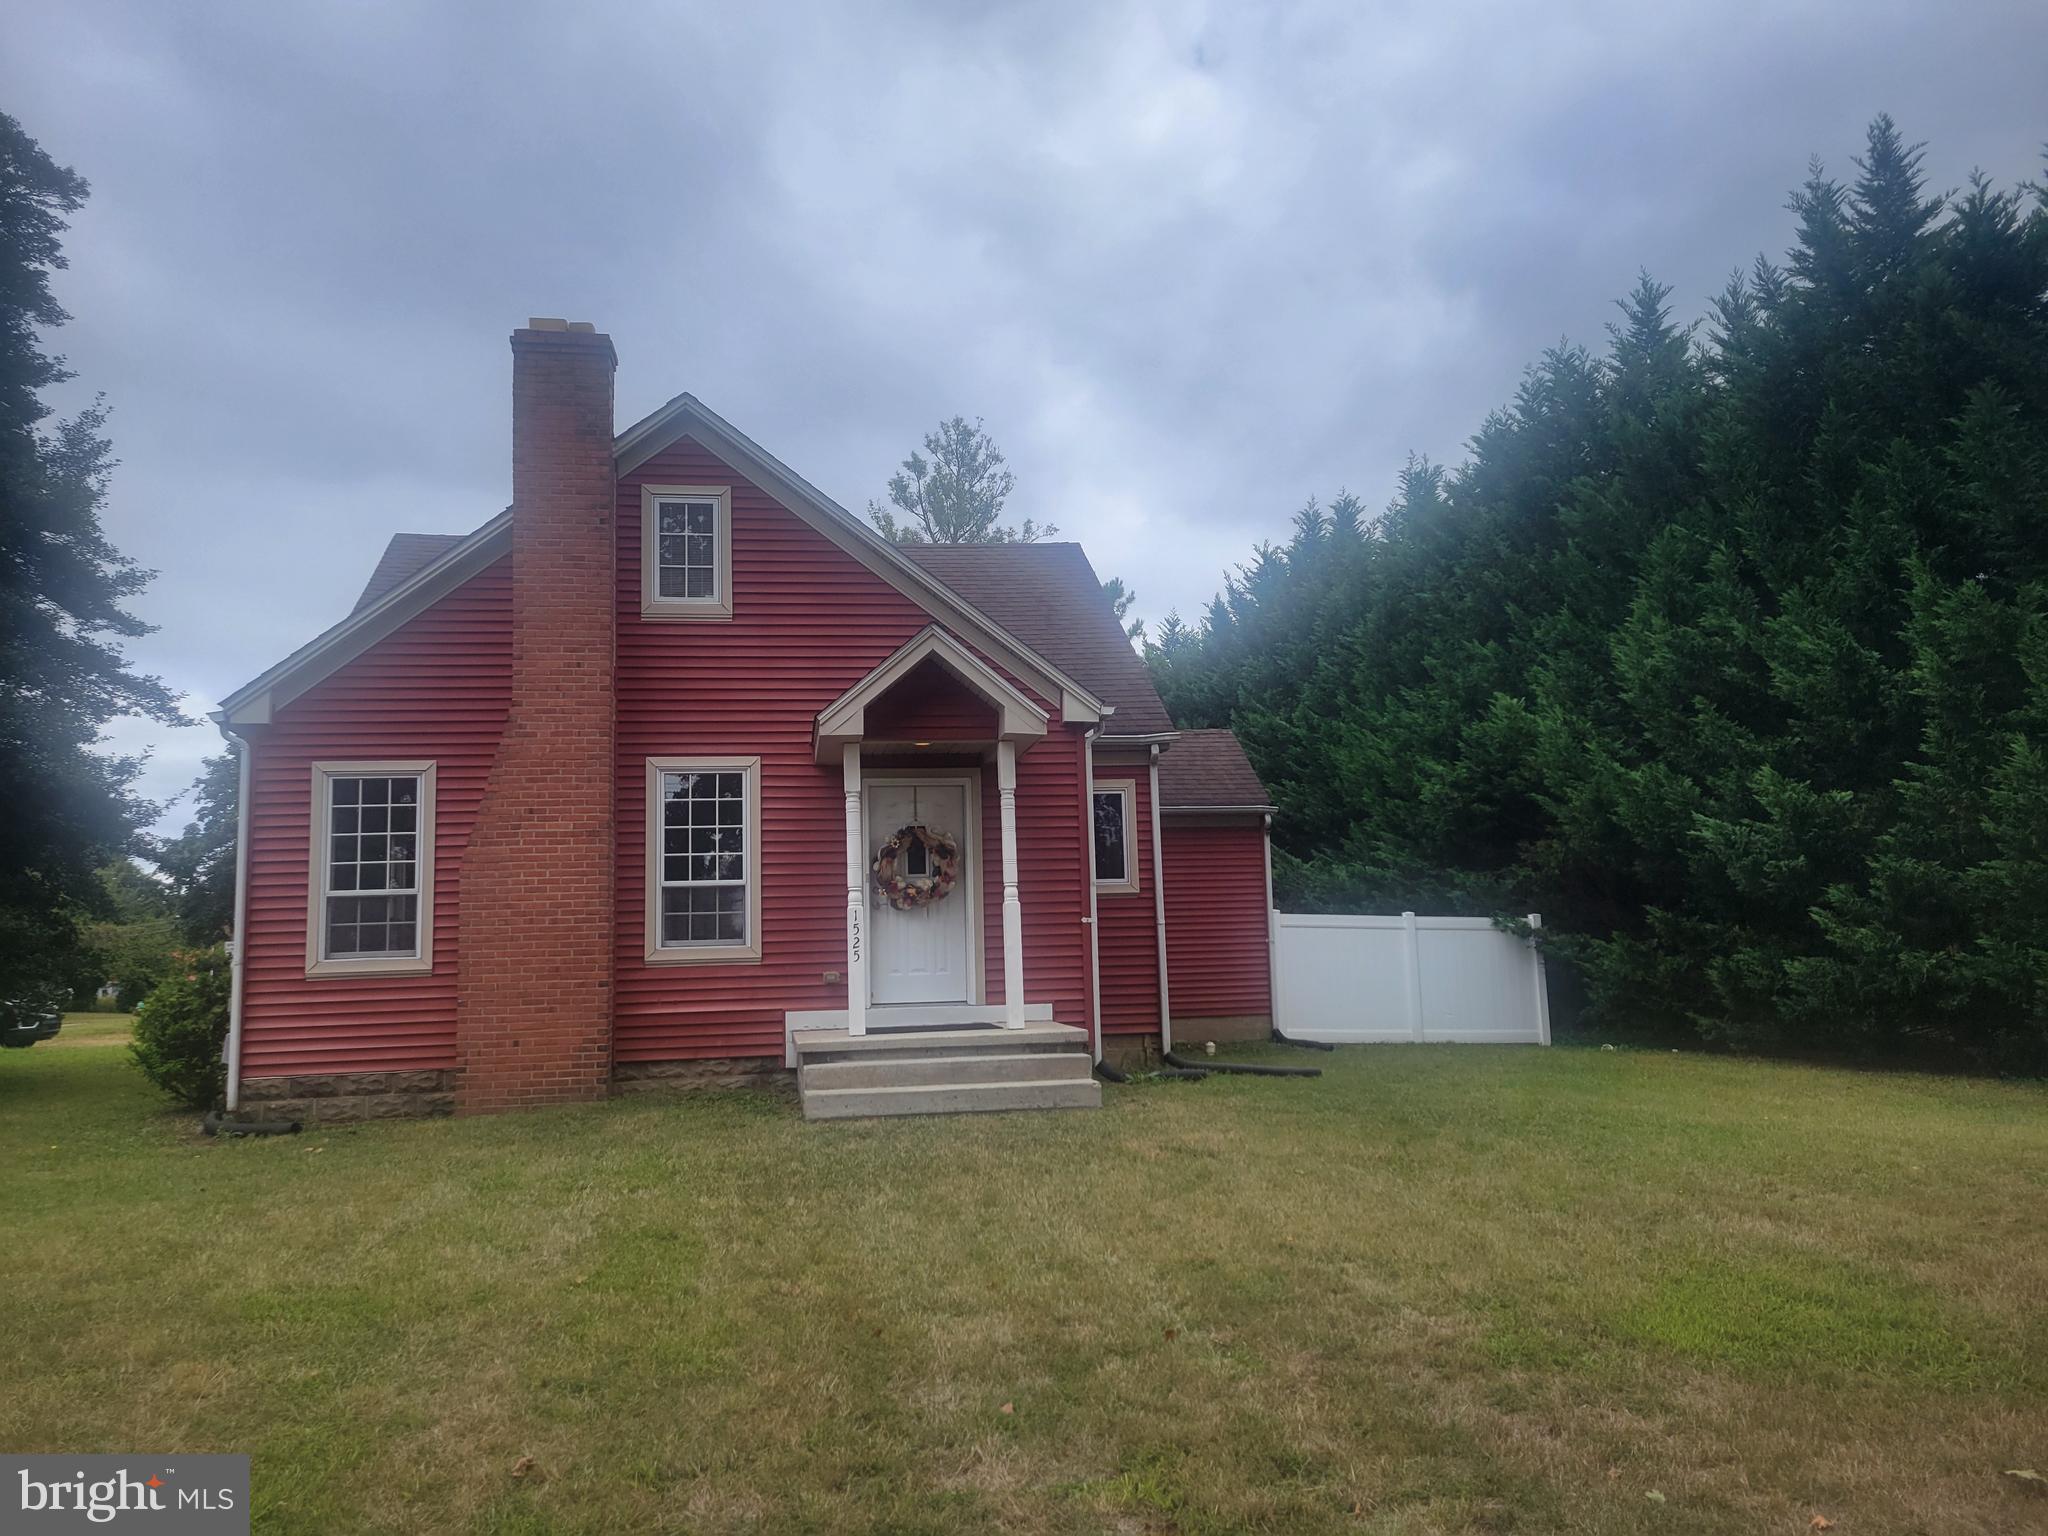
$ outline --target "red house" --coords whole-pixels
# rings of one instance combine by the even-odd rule
[[[688,394],[615,435],[612,342],[588,326],[538,319],[513,335],[513,506],[468,536],[397,535],[349,616],[225,700],[216,720],[241,752],[243,784],[228,1102],[245,1113],[330,1118],[489,1110],[582,1100],[663,1082],[725,1082],[799,1070],[807,1114],[821,1116],[1099,1103],[1091,1064],[1181,1039],[1265,1035],[1271,1025],[1266,794],[1228,732],[1176,732],[1077,544],[893,546]]]

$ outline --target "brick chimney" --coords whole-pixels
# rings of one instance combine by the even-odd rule
[[[610,1090],[615,860],[614,770],[615,516],[613,441],[614,349],[590,324],[535,318],[513,335],[512,705],[462,865],[459,927],[457,1107],[464,1114],[600,1098]]]

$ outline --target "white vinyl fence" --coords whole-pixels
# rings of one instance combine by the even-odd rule
[[[1274,912],[1275,1009],[1278,1028],[1289,1037],[1335,1043],[1398,1042],[1551,1043],[1543,960],[1537,947],[1479,918],[1289,914]]]

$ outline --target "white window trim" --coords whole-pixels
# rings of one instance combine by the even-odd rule
[[[680,756],[647,758],[645,843],[646,851],[644,959],[651,964],[759,963],[762,954],[761,909],[765,865],[762,858],[761,805],[761,757]],[[663,774],[676,772],[737,772],[745,774],[746,856],[748,863],[746,944],[698,944],[685,947],[663,947],[660,942],[661,794]]]
[[[1105,894],[1138,894],[1141,888],[1136,828],[1136,779],[1097,779],[1093,782],[1094,795],[1117,794],[1121,796],[1124,831],[1125,877],[1121,879],[1097,879],[1095,885],[1098,892]],[[1093,804],[1091,800],[1090,839],[1094,837]]]
[[[427,974],[433,970],[435,811],[436,763],[431,760],[338,760],[313,762],[310,797],[306,975],[312,977]],[[331,825],[331,785],[334,778],[361,776],[418,776],[421,782],[417,856],[417,956],[372,956],[331,959],[325,957],[325,905],[329,892],[328,838]]]
[[[641,590],[643,619],[667,620],[730,621],[732,617],[732,499],[730,486],[643,485],[641,517]],[[709,598],[664,597],[659,590],[658,503],[678,499],[712,501],[715,505],[715,593]]]

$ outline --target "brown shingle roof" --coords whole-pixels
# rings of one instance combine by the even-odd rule
[[[1101,583],[1079,543],[1042,542],[1029,544],[915,544],[898,546],[903,554],[998,625],[1116,709],[1101,729],[1104,737],[1145,735],[1174,729],[1145,668],[1101,591]]]
[[[392,537],[352,611],[360,611],[395,589],[466,537],[462,535],[401,533]]]
[[[1161,810],[1192,809],[1271,809],[1271,799],[1233,733],[1227,729],[1186,730],[1159,758]]]

